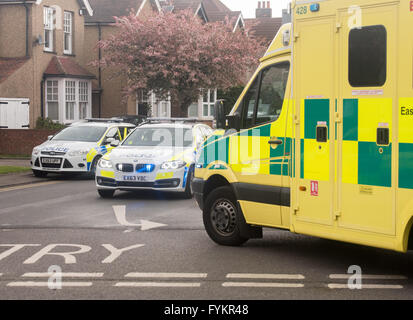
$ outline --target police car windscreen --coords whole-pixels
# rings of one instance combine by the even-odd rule
[[[70,127],[65,129],[56,135],[52,140],[55,141],[67,141],[88,142],[98,142],[106,131],[108,127],[100,127],[84,126],[79,127]]]
[[[122,145],[125,146],[136,146],[159,147],[192,147],[192,130],[185,128],[139,128],[134,131],[125,141]]]

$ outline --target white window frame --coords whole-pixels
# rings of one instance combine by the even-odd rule
[[[57,105],[58,119],[53,119],[54,121],[58,121],[60,116],[59,103],[59,97],[60,99],[59,90],[59,81],[57,80],[53,80],[49,79],[45,81],[45,85],[46,109],[46,117],[50,118],[49,111],[49,103],[57,103]],[[48,91],[49,88],[52,89],[51,95]],[[49,84],[53,84],[50,87]],[[57,96],[56,98],[53,96]],[[49,98],[51,97],[52,99]]]
[[[53,121],[65,124],[70,124],[79,121],[81,114],[80,109],[81,103],[87,103],[86,112],[85,118],[92,118],[92,81],[87,79],[65,78],[61,78],[56,77],[45,79],[44,92],[45,90],[45,114],[48,118],[48,106],[47,85],[47,81],[58,81],[58,109],[59,119]],[[75,82],[74,101],[72,96],[68,101],[66,98],[66,93],[66,82]],[[66,114],[66,107],[67,103],[74,103],[74,119],[67,119]],[[87,83],[87,102],[85,95],[81,96],[81,83]],[[73,91],[69,94],[73,95]],[[50,102],[55,102],[54,100]]]
[[[208,89],[207,97],[208,97],[206,101],[204,99],[204,94],[202,94],[201,99],[201,109],[199,113],[200,118],[207,119],[213,119],[214,117],[212,111],[213,108],[217,99],[217,89]],[[204,105],[208,105],[208,113],[206,116],[204,113]],[[214,101],[211,101],[210,96],[211,98],[211,93],[213,90]]]
[[[44,7],[43,13],[44,15],[44,51],[49,52],[53,52],[54,50],[54,28],[55,30],[54,21],[54,9],[51,7]],[[47,46],[46,37],[47,32],[49,35],[49,46]]]
[[[88,117],[89,103],[89,94],[90,90],[88,81],[79,81],[78,84],[79,103],[78,107],[79,113],[78,117],[80,120],[84,119]],[[87,106],[85,107],[87,108],[82,108],[83,105]]]
[[[68,54],[69,55],[73,54],[73,20],[74,16],[72,12],[68,11],[64,11],[64,29],[63,44],[64,54]],[[68,44],[69,48],[67,50],[66,45],[66,36],[70,37],[69,38]]]

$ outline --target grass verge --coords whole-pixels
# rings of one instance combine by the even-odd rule
[[[31,168],[24,167],[10,166],[0,166],[0,175],[2,174],[17,173],[21,173],[31,171]]]

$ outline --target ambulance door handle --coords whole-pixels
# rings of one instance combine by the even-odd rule
[[[283,141],[278,139],[274,140],[270,140],[268,143],[271,145],[282,145],[283,143]]]

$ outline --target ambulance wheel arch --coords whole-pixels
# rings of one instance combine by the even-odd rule
[[[207,170],[210,171],[202,178],[205,182],[203,193],[203,200],[205,201],[210,193],[214,190],[221,187],[230,185],[235,195],[235,191],[231,184],[236,181],[237,181],[235,176],[233,172],[229,169],[225,170],[220,170],[219,174],[216,170],[210,170],[215,164],[211,164]]]
[[[403,225],[403,230],[404,230],[401,243],[402,247],[401,249],[400,247],[400,251],[405,252],[410,251],[408,250],[413,250],[413,215],[412,215],[406,224]]]

